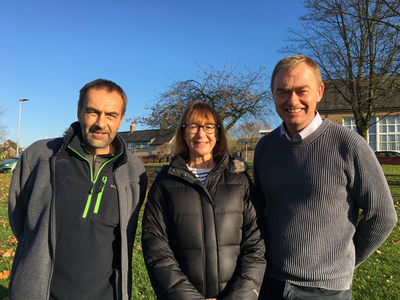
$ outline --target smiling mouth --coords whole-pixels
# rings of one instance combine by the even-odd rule
[[[99,132],[91,131],[90,133],[96,136],[104,136],[108,134],[105,132]]]
[[[288,109],[287,111],[290,113],[296,113],[301,111],[303,109]]]

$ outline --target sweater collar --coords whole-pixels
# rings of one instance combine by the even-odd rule
[[[284,122],[281,123],[280,130],[280,134],[288,139],[288,140],[296,142],[304,139],[318,129],[319,126],[321,125],[323,121],[317,110],[316,114],[312,121],[311,121],[309,125],[308,125],[298,133],[293,136],[293,138],[291,138],[286,128],[286,126]]]
[[[313,132],[305,138],[300,140],[294,141],[289,140],[285,137],[281,135],[280,134],[280,129],[279,126],[275,132],[279,135],[280,141],[287,145],[292,146],[294,146],[307,145],[311,143],[326,131],[326,129],[333,123],[328,119],[323,119],[323,121],[321,125]]]

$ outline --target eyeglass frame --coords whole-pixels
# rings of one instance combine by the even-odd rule
[[[182,129],[183,127],[185,131],[190,134],[197,134],[199,132],[200,128],[203,128],[203,131],[207,134],[213,134],[221,127],[217,124],[208,123],[208,124],[201,125],[195,124],[188,124],[182,125]],[[210,133],[206,132],[205,127],[203,127],[208,125],[213,125],[213,127],[214,131]],[[189,125],[196,125],[197,127],[197,131],[192,133],[192,132],[187,131],[189,130]]]

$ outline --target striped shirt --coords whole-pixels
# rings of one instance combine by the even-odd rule
[[[204,184],[207,176],[212,169],[204,169],[188,167],[189,170]]]

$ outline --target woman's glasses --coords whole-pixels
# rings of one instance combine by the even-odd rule
[[[210,134],[215,133],[218,127],[220,127],[219,125],[213,124],[198,125],[196,124],[187,124],[182,126],[184,129],[185,127],[186,132],[191,134],[195,134],[201,129],[199,128],[203,128],[203,129],[206,134]]]

